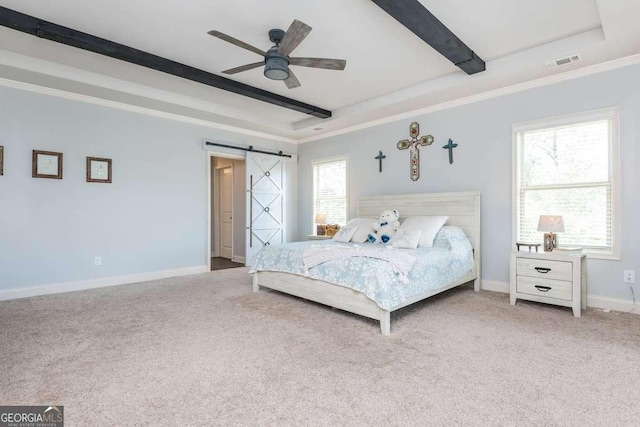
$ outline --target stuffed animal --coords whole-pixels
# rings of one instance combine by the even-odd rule
[[[373,229],[377,232],[368,234],[368,241],[372,243],[376,243],[380,242],[384,243],[388,243],[398,229],[400,224],[399,221],[399,214],[398,210],[384,210],[380,216],[379,221],[372,224]]]

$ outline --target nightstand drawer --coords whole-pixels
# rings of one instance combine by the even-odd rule
[[[572,281],[572,263],[561,261],[526,258],[517,258],[517,275],[548,279]]]
[[[572,281],[564,281],[541,278],[537,278],[525,276],[518,276],[516,286],[517,292],[531,295],[535,295],[570,301],[572,300]]]

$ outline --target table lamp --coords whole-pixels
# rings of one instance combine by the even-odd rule
[[[328,215],[319,213],[315,215],[315,219],[314,222],[317,226],[316,231],[316,235],[320,236],[324,236],[325,234],[326,228],[327,216]]]
[[[557,247],[557,241],[556,232],[564,232],[565,230],[562,216],[558,215],[540,215],[537,231],[544,231],[544,251],[550,252]]]

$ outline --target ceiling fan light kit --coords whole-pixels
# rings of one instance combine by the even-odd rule
[[[265,60],[264,75],[268,78],[274,80],[284,80],[290,77],[289,62],[288,57],[277,53],[277,47],[273,46],[267,53]]]

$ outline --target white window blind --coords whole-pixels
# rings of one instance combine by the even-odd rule
[[[314,162],[313,167],[313,189],[314,211],[314,219],[316,214],[325,214],[327,217],[327,223],[345,225],[347,216],[347,160],[344,158]]]
[[[617,250],[614,195],[617,163],[613,157],[617,151],[615,110],[609,109],[596,116],[583,117],[574,116],[572,122],[551,126],[547,123],[530,124],[524,129],[516,132],[516,163],[515,167],[517,194],[516,241],[541,242],[543,231],[537,231],[539,215],[562,215],[566,231],[558,234],[558,246],[581,246],[593,252],[614,255]]]

